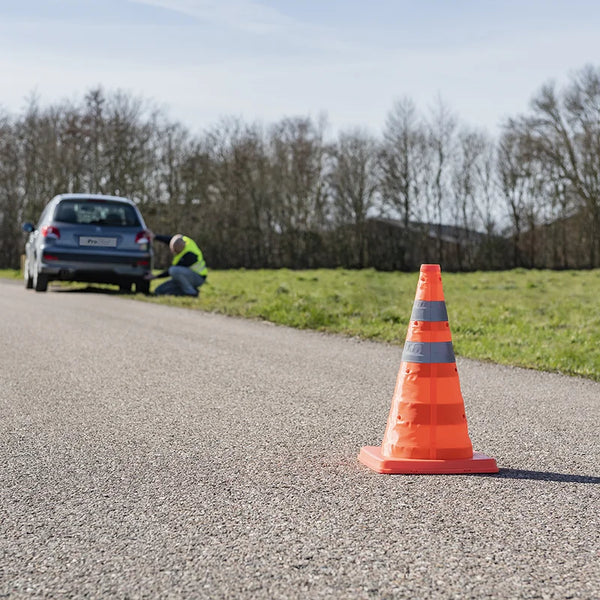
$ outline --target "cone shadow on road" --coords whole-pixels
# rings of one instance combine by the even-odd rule
[[[486,475],[487,478],[504,479],[523,479],[541,481],[564,482],[571,483],[600,484],[600,477],[593,476],[569,474],[553,472],[536,471],[516,469],[511,469],[501,468],[498,474],[490,475]]]

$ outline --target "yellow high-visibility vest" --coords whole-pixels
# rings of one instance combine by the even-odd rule
[[[186,236],[181,236],[185,243],[184,249],[173,257],[171,265],[176,266],[181,257],[190,251],[197,256],[197,261],[188,267],[200,275],[206,277],[208,273],[207,265],[204,260],[202,252],[194,241],[190,238]]]

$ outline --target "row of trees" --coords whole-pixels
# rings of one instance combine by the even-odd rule
[[[441,100],[424,115],[409,98],[394,103],[380,138],[358,128],[329,137],[326,119],[288,118],[270,125],[225,119],[198,136],[179,123],[171,122],[148,102],[121,92],[107,93],[100,89],[90,90],[81,101],[42,107],[34,97],[19,116],[0,111],[0,267],[17,267],[23,247],[22,221],[35,221],[47,201],[58,192],[82,192],[124,195],[137,200],[151,229],[164,233],[185,232],[198,240],[212,267],[309,267],[326,266],[412,268],[425,261],[438,261],[446,268],[468,269],[525,266],[560,268],[598,266],[600,257],[600,69],[589,66],[578,71],[563,89],[546,83],[533,98],[529,112],[506,121],[499,140],[461,123]]]

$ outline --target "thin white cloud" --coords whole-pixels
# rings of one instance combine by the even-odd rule
[[[307,22],[295,19],[278,10],[254,0],[128,0],[133,3],[160,8],[195,19],[201,24],[208,25],[213,29],[222,29],[272,40],[283,50],[293,46],[302,51],[312,50],[318,52],[348,52],[356,49],[356,39],[345,39],[334,29],[315,22]]]
[[[129,0],[135,3],[158,7],[205,21],[257,34],[265,34],[281,32],[296,25],[293,20],[279,11],[252,0]]]

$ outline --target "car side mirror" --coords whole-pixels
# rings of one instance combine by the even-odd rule
[[[35,228],[32,223],[28,222],[27,222],[22,225],[22,230],[25,232],[30,233],[34,231],[36,229]]]

